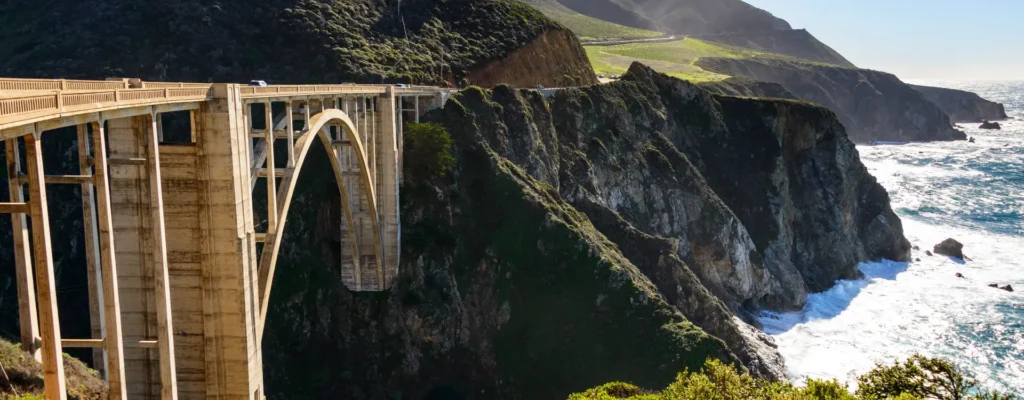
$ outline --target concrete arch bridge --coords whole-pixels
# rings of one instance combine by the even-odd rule
[[[10,202],[0,204],[0,213],[11,214],[23,348],[43,363],[46,398],[65,399],[66,385],[61,354],[65,348],[93,348],[97,368],[109,385],[110,399],[145,398],[262,399],[263,385],[261,340],[281,242],[298,176],[312,146],[328,149],[341,198],[340,219],[342,281],[354,291],[386,291],[398,274],[400,239],[398,203],[404,120],[418,120],[422,112],[444,103],[449,91],[440,88],[379,85],[306,85],[257,87],[231,84],[145,82],[133,79],[99,81],[0,79],[0,133],[9,180]],[[59,328],[46,188],[51,185],[77,185],[81,187],[91,308],[92,338],[63,338]],[[53,129],[76,127],[80,173],[73,175],[46,175],[43,169],[42,143]],[[166,115],[184,116],[189,128],[187,137],[165,136]],[[256,209],[253,193],[257,185],[266,185],[266,209]],[[274,149],[286,141],[285,153]]]

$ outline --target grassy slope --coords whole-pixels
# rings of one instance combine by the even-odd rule
[[[55,77],[101,79],[111,76],[139,77],[148,80],[244,82],[257,77],[275,83],[359,82],[400,81],[429,84],[458,81],[477,65],[500,58],[534,40],[544,32],[562,27],[518,0],[489,0],[407,1],[402,4],[403,18],[399,18],[394,1],[362,0],[306,1],[286,0],[245,1],[241,0],[182,0],[171,2],[156,0],[105,0],[98,3],[73,0],[0,0],[0,76]]]
[[[714,44],[691,38],[676,41],[659,43],[639,43],[610,46],[587,46],[586,50],[596,73],[607,75],[621,75],[627,70],[633,61],[639,61],[672,76],[697,82],[722,80],[729,76],[703,70],[703,69],[693,64],[702,57],[719,57],[742,58],[755,56],[752,51]]]
[[[0,339],[0,365],[3,369],[3,374],[0,374],[0,399],[25,400],[44,400],[42,393],[44,387],[42,366],[27,353],[23,352],[17,344]],[[64,366],[68,398],[84,400],[96,400],[107,399],[107,384],[99,377],[97,372],[89,368],[82,362],[64,353]]]
[[[638,43],[610,46],[587,46],[586,51],[597,74],[620,75],[627,70],[633,61],[639,61],[671,76],[696,82],[721,81],[730,76],[705,70],[694,64],[703,57],[710,57],[742,59],[760,58],[781,59],[814,64],[812,62],[778,54],[752,50],[690,38],[686,38],[678,41],[655,43]]]
[[[581,40],[602,40],[648,38],[663,36],[663,33],[621,25],[584,15],[571,10],[561,5],[555,0],[525,0],[525,2],[540,11],[549,18],[565,26],[577,34]]]

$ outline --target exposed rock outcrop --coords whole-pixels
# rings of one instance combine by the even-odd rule
[[[501,59],[494,60],[472,69],[468,78],[473,85],[492,86],[500,84],[531,88],[539,84],[546,87],[559,87],[589,85],[598,83],[585,51],[573,33],[564,29],[552,29],[542,34],[531,42],[511,52]]]
[[[607,380],[626,380],[653,387],[671,380],[680,369],[697,367],[708,357],[738,362],[723,342],[687,321],[641,270],[591,224],[587,217],[566,203],[554,188],[535,179],[480,141],[456,141],[457,170],[449,177],[404,186],[402,194],[403,255],[400,275],[391,290],[381,293],[353,293],[341,286],[334,219],[321,217],[339,208],[326,155],[309,160],[300,184],[285,240],[320,245],[284,252],[278,262],[281,273],[275,280],[264,342],[264,366],[269,398],[428,398],[432,395],[463,398],[557,398]],[[711,310],[717,308],[713,297],[704,293],[705,305]],[[665,260],[669,271],[674,261]]]
[[[688,83],[653,73],[638,64],[618,83],[560,91],[550,101],[535,91],[498,87],[493,90],[467,89],[425,119],[443,124],[453,135],[458,163],[451,176],[424,182],[406,182],[402,195],[403,261],[400,278],[388,293],[356,294],[342,288],[331,247],[282,254],[272,299],[264,352],[268,388],[292,395],[373,398],[400,393],[417,399],[430,395],[500,398],[552,398],[614,379],[652,388],[671,380],[679,368],[701,362],[705,356],[737,361],[758,376],[782,377],[781,360],[771,340],[739,319],[753,306],[799,307],[808,288],[856,274],[856,261],[880,257],[904,259],[910,251],[882,188],[868,175],[832,113],[804,102],[743,99],[712,95]],[[318,214],[337,207],[322,200],[331,185],[316,182],[331,178],[317,167],[302,178],[286,240],[321,243],[317,232],[335,232]]]
[[[778,83],[801,99],[819,104],[835,112],[853,141],[859,143],[869,143],[876,140],[889,141],[925,141],[966,140],[966,134],[953,128],[948,116],[920,93],[891,74],[870,70],[847,68],[767,58],[741,59],[713,58],[701,58],[696,64],[705,69],[719,73]]]
[[[935,104],[947,114],[953,122],[980,122],[990,120],[1000,120],[1008,118],[1003,104],[998,103],[983,99],[977,94],[961,90],[915,85],[910,86],[924,95],[927,99]]]
[[[837,65],[847,67],[855,67],[854,64],[830,47],[816,38],[805,29],[789,29],[785,30],[770,30],[750,32],[744,32],[704,35],[697,36],[703,40],[731,45],[751,49],[786,55],[810,61]]]

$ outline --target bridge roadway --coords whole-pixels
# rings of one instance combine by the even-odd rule
[[[447,89],[382,85],[282,85],[259,87],[231,84],[144,82],[135,78],[101,81],[0,79],[0,132],[9,179],[10,203],[0,203],[0,213],[11,214],[23,348],[43,364],[46,399],[66,399],[66,385],[61,356],[64,348],[92,348],[97,369],[108,383],[110,399],[263,399],[261,340],[279,252],[295,186],[310,148],[323,145],[331,158],[341,200],[338,219],[343,284],[355,291],[386,291],[398,274],[400,239],[398,204],[404,120],[417,121],[427,109],[444,104]],[[46,188],[50,185],[81,186],[92,327],[92,338],[62,338],[59,326]],[[54,176],[43,173],[42,142],[51,130],[70,127],[76,128],[79,174]],[[188,115],[191,138],[172,142],[164,138],[163,115]],[[267,188],[266,209],[255,208],[254,189],[262,183]],[[287,140],[287,153],[277,155],[274,144]]]

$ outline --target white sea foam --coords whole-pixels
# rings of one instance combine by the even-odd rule
[[[981,131],[970,125],[967,133],[978,138],[974,145],[965,142],[867,146],[857,147],[866,166],[890,192],[894,208],[902,218],[907,238],[922,249],[913,253],[921,262],[901,263],[890,261],[860,264],[865,279],[839,282],[826,292],[811,295],[804,310],[794,313],[765,313],[761,318],[765,331],[775,337],[793,379],[813,378],[834,378],[852,383],[852,377],[872,368],[875,362],[889,362],[915,353],[952,358],[989,387],[1024,395],[1024,190],[1024,84],[965,86],[981,93],[984,97],[1007,103],[1009,113],[1019,119],[1004,122],[1004,131]],[[970,261],[963,263],[941,256],[926,256],[923,252],[949,236],[963,242]],[[991,283],[1011,284],[1019,291],[1011,293],[986,286]],[[958,271],[967,279],[955,278]]]

